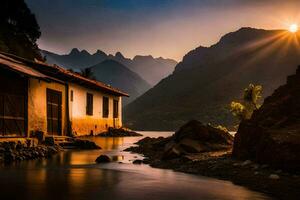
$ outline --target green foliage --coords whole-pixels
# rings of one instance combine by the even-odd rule
[[[257,110],[260,106],[258,102],[258,100],[262,97],[261,94],[263,89],[261,85],[248,84],[250,85],[246,88],[245,87],[244,94],[244,101],[251,103],[256,107]]]
[[[40,28],[36,20],[35,15],[31,13],[24,0],[2,0],[0,8],[0,51],[2,51],[13,54],[33,60],[35,58],[42,59],[42,57],[37,46],[36,41],[41,36]]]
[[[84,68],[86,69],[81,69],[81,73],[80,74],[84,77],[95,80],[96,79],[93,72],[91,68]]]
[[[229,132],[227,128],[221,125],[217,125],[219,126],[214,127],[225,132]]]
[[[261,85],[248,84],[250,85],[246,88],[245,88],[243,96],[243,101],[241,102],[234,102],[236,101],[231,102],[230,109],[231,113],[240,120],[250,119],[254,111],[255,110],[256,110],[260,107],[259,100],[261,98],[261,94],[263,89]]]

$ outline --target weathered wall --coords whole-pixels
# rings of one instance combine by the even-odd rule
[[[69,84],[69,107],[70,119],[72,126],[72,130],[73,134],[78,136],[94,134],[98,134],[107,130],[108,127],[122,127],[122,106],[121,97],[106,94],[99,91],[88,89],[75,84]],[[86,104],[87,106],[86,97],[87,93],[93,94],[93,116],[86,115]],[[103,96],[109,97],[109,114],[108,118],[103,118],[102,107]],[[113,117],[113,99],[119,100],[119,117],[115,119]],[[71,91],[73,91],[73,101],[71,101]]]
[[[30,135],[31,131],[42,131],[47,134],[47,99],[46,92],[47,88],[58,91],[62,92],[62,135],[66,135],[67,134],[66,111],[66,101],[65,97],[66,97],[65,85],[63,84],[58,83],[54,82],[47,82],[40,80],[31,78],[30,80],[29,78],[28,93],[28,135]]]

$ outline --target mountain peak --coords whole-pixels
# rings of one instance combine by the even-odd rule
[[[265,37],[280,33],[284,30],[270,30],[260,29],[248,27],[244,27],[237,30],[238,31],[231,32],[226,34],[220,39],[219,44],[230,43],[235,43],[240,44],[240,42],[244,42],[242,43],[248,42],[252,40],[256,40],[260,38],[265,38]]]
[[[89,55],[87,56],[91,55],[87,50],[82,50],[80,53],[84,55]]]
[[[123,58],[121,59],[125,58],[122,54],[121,52],[117,52],[115,55],[115,57],[119,58]]]
[[[93,55],[103,56],[107,56],[108,55],[104,52],[98,49]]]
[[[136,55],[133,59],[133,60],[144,59],[152,59],[153,60],[154,59],[152,55],[144,55],[146,56],[140,55]]]
[[[69,55],[73,55],[78,54],[81,52],[77,49],[79,48],[74,48],[70,51]]]

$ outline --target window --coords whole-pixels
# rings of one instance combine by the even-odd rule
[[[70,97],[70,101],[73,102],[73,90],[71,90]]]
[[[113,116],[114,118],[118,118],[119,116],[119,101],[117,100],[113,100]]]
[[[93,94],[87,93],[87,99],[86,103],[87,101],[86,108],[86,114],[89,115],[93,115]]]
[[[103,97],[103,118],[108,118],[109,114],[109,98],[107,97]]]

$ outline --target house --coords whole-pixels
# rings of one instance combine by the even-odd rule
[[[27,137],[36,132],[42,132],[47,135],[69,136],[73,135],[80,136],[94,134],[98,134],[105,131],[110,127],[118,128],[122,126],[122,97],[128,97],[128,94],[101,82],[89,79],[60,67],[55,65],[51,65],[38,61],[31,61],[6,53],[0,52],[0,136],[9,137]]]

